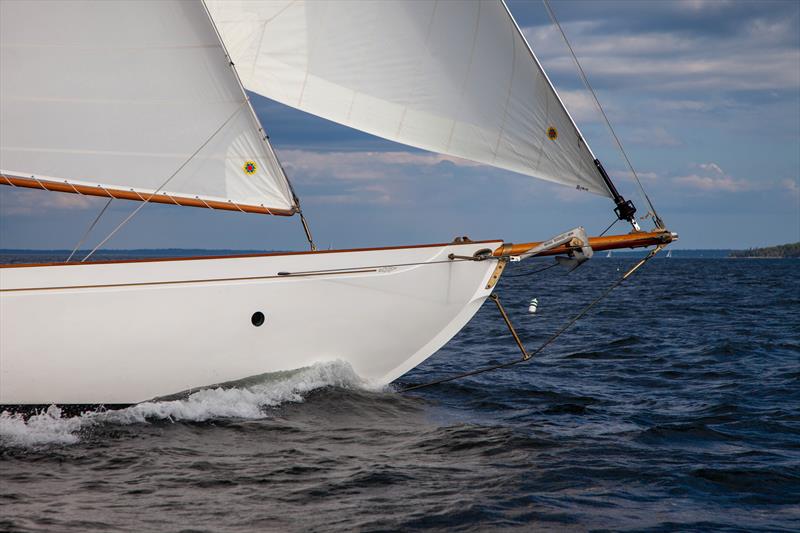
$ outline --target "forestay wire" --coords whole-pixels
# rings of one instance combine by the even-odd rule
[[[114,198],[111,196],[105,205],[85,232],[73,249],[71,253],[65,262],[69,263],[80,247],[94,228],[108,208],[112,202]]]
[[[80,261],[84,262],[90,257],[111,238],[128,222],[154,197],[204,148],[220,131],[224,129],[233,118],[238,115],[243,106],[238,106],[234,112],[187,158],[155,191],[142,201],[140,205],[121,222],[99,243]]]
[[[550,4],[549,0],[542,0],[545,8],[551,20],[559,31],[568,49],[577,68],[580,77],[584,85],[592,97],[592,100],[603,119],[625,161],[633,176],[653,216],[654,222],[659,229],[665,227],[652,202],[646,192],[622,144],[615,131],[596,94],[591,86],[574,50],[556,16]]]

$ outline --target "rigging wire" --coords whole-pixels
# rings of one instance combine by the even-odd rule
[[[598,237],[602,237],[603,236],[620,220],[619,218],[615,218],[609,226],[601,233],[600,233]]]
[[[542,268],[537,269],[532,271],[514,274],[506,274],[504,278],[514,278],[528,276],[540,273],[559,265],[558,261],[553,263]]]
[[[65,263],[69,263],[80,247],[84,242],[90,233],[94,228],[98,222],[112,202],[114,198],[110,197],[108,201],[85,232],[81,238],[75,246],[72,251],[68,258],[66,259]]]
[[[345,273],[353,271],[388,269],[403,267],[443,264],[448,264],[467,261],[469,262],[482,261],[500,261],[501,257],[489,255],[484,257],[476,257],[456,256],[442,260],[376,265],[329,269],[311,270],[292,272],[280,272],[279,275],[288,277],[292,276],[315,275],[327,273]],[[517,277],[530,275],[547,270],[559,264],[555,262],[547,266],[531,272],[527,272],[514,275],[506,275],[503,277]],[[569,252],[573,250],[580,250],[581,246],[564,245],[564,252]],[[533,254],[528,257],[534,257],[538,254]]]
[[[549,0],[542,0],[545,8],[551,20],[558,29],[567,47],[578,70],[581,79],[584,85],[591,95],[595,105],[602,117],[636,182],[653,215],[654,222],[659,229],[665,227],[652,202],[646,192],[625,150],[612,125],[588,79],[572,47],[550,4]]]
[[[243,109],[240,104],[236,109],[186,160],[151,194],[143,200],[141,204],[121,222],[98,244],[80,261],[84,262],[111,238],[129,221],[186,166],[221,130],[225,128],[232,119]]]
[[[521,358],[506,362],[493,365],[424,383],[410,386],[399,390],[400,393],[416,390],[460,379],[510,367],[529,360],[542,351],[591,310],[595,306],[608,296],[611,292],[660,251],[665,245],[658,245],[617,280],[601,294],[584,307],[581,311],[569,320],[538,347]]]
[[[450,264],[458,262],[470,261],[470,262],[486,260],[491,260],[498,261],[500,258],[491,256],[484,259],[479,259],[471,257],[458,257],[451,259],[405,263],[375,265],[355,267],[328,269],[312,270],[292,272],[280,272],[279,275],[288,277],[295,276],[314,275],[328,273],[346,273],[354,271],[374,270],[385,269],[392,269],[402,267],[431,265],[442,264]]]

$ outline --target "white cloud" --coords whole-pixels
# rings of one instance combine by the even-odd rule
[[[657,109],[667,111],[682,111],[703,112],[710,111],[713,107],[711,103],[706,101],[688,100],[661,100],[652,102],[651,105]]]
[[[691,164],[693,171],[685,175],[675,176],[667,178],[666,182],[670,185],[669,192],[678,193],[682,196],[687,197],[698,192],[705,193],[751,193],[756,192],[784,196],[796,197],[800,201],[800,187],[796,179],[771,179],[767,177],[759,177],[759,179],[752,179],[736,178],[727,173],[720,165],[714,162]]]
[[[720,166],[715,163],[701,163],[697,165],[700,169],[707,171],[712,172],[719,175],[724,175],[724,171],[720,167]]]
[[[642,183],[651,182],[656,182],[662,178],[655,172],[651,171],[637,171],[636,174]],[[611,173],[612,179],[618,176],[629,181],[634,181],[634,177],[631,171],[627,169],[614,169]]]
[[[664,127],[658,126],[648,126],[641,128],[635,128],[625,137],[627,141],[636,144],[648,146],[664,147],[669,146],[673,147],[682,145],[681,141],[676,138],[667,131]]]
[[[602,117],[597,109],[596,105],[591,96],[587,90],[560,90],[559,94],[574,120],[579,123],[597,122],[602,121]],[[605,106],[608,113],[610,106]]]
[[[433,167],[446,162],[461,167],[479,167],[481,164],[450,156],[430,153],[404,151],[384,152],[367,152],[363,151],[343,152],[325,152],[305,150],[281,150],[280,155],[291,175],[300,180],[314,181],[319,178],[353,181],[357,180],[378,181],[410,174],[415,167]]]
[[[606,84],[645,87],[657,90],[713,89],[726,90],[784,90],[800,88],[800,52],[796,45],[796,19],[775,21],[759,18],[751,21],[737,33],[730,35],[696,35],[673,32],[656,31],[637,33],[608,32],[599,21],[593,22],[579,21],[562,24],[590,78],[594,82],[601,80]],[[575,75],[575,66],[557,30],[551,26],[536,26],[523,29],[549,72]],[[701,5],[705,2],[695,2],[686,5]]]
[[[17,216],[40,215],[45,212],[55,210],[83,210],[95,208],[108,199],[95,198],[69,193],[64,193],[20,188],[6,189],[2,192],[2,215]]]
[[[423,152],[401,151],[381,152],[363,151],[341,152],[325,152],[295,149],[280,151],[280,156],[292,180],[305,186],[310,190],[302,196],[305,203],[328,204],[394,204],[413,203],[414,191],[409,189],[409,183],[427,173],[435,173],[437,178],[448,173],[447,164],[462,168],[483,167],[481,164],[450,156]]]
[[[304,203],[336,205],[351,204],[386,204],[393,203],[393,197],[388,188],[380,187],[357,187],[355,188],[348,188],[344,193],[338,194],[312,194],[304,195],[303,200]]]
[[[709,10],[716,10],[724,8],[732,4],[732,0],[679,0],[678,4],[679,8],[694,12]]]
[[[785,190],[794,195],[800,195],[800,186],[797,179],[785,179],[781,181],[781,184]]]
[[[714,191],[737,192],[748,191],[754,189],[753,184],[745,180],[737,180],[727,176],[711,177],[694,174],[677,177],[673,180],[680,185],[703,191]]]
[[[766,187],[771,184],[762,182],[757,184],[748,180],[740,179],[736,179],[725,173],[718,164],[712,162],[692,165],[699,169],[701,173],[694,173],[687,175],[675,177],[673,181],[681,186],[697,190],[704,191],[743,192],[750,191]]]

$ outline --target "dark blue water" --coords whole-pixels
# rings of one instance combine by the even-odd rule
[[[144,405],[120,412],[67,417],[54,411],[25,421],[5,415],[0,420],[0,529],[18,531],[295,531],[495,530],[800,531],[800,261],[793,260],[670,259],[652,261],[552,346],[531,361],[511,368],[408,394],[365,387],[343,365],[328,365],[239,390],[211,391],[183,401]],[[597,258],[569,275],[555,268],[536,276],[506,277],[498,292],[529,347],[534,348],[617,277],[634,260]],[[401,381],[409,385],[519,356],[493,305],[487,303],[473,321],[447,347]],[[539,268],[541,263],[512,264],[506,273],[513,275]],[[537,315],[527,314],[527,302],[534,296],[540,301]]]

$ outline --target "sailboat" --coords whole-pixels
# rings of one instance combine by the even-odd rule
[[[672,250],[668,250],[666,256],[666,258],[672,258]]]
[[[344,360],[362,377],[377,383],[390,383],[434,354],[465,325],[491,295],[508,261],[538,255],[590,256],[593,251],[665,245],[677,237],[659,224],[653,231],[640,231],[632,202],[624,199],[592,152],[503,1],[458,2],[162,0],[158,2],[28,1],[0,1],[0,183],[10,186],[141,202],[126,221],[149,202],[262,215],[299,217],[312,249],[303,252],[117,261],[76,260],[64,263],[5,265],[0,270],[0,405],[77,404],[124,405],[332,360]],[[366,249],[316,250],[299,200],[249,100],[247,90],[331,121],[406,145],[497,167],[611,198],[617,217],[633,225],[632,233],[588,238],[581,227],[546,241],[512,244],[498,238]]]

